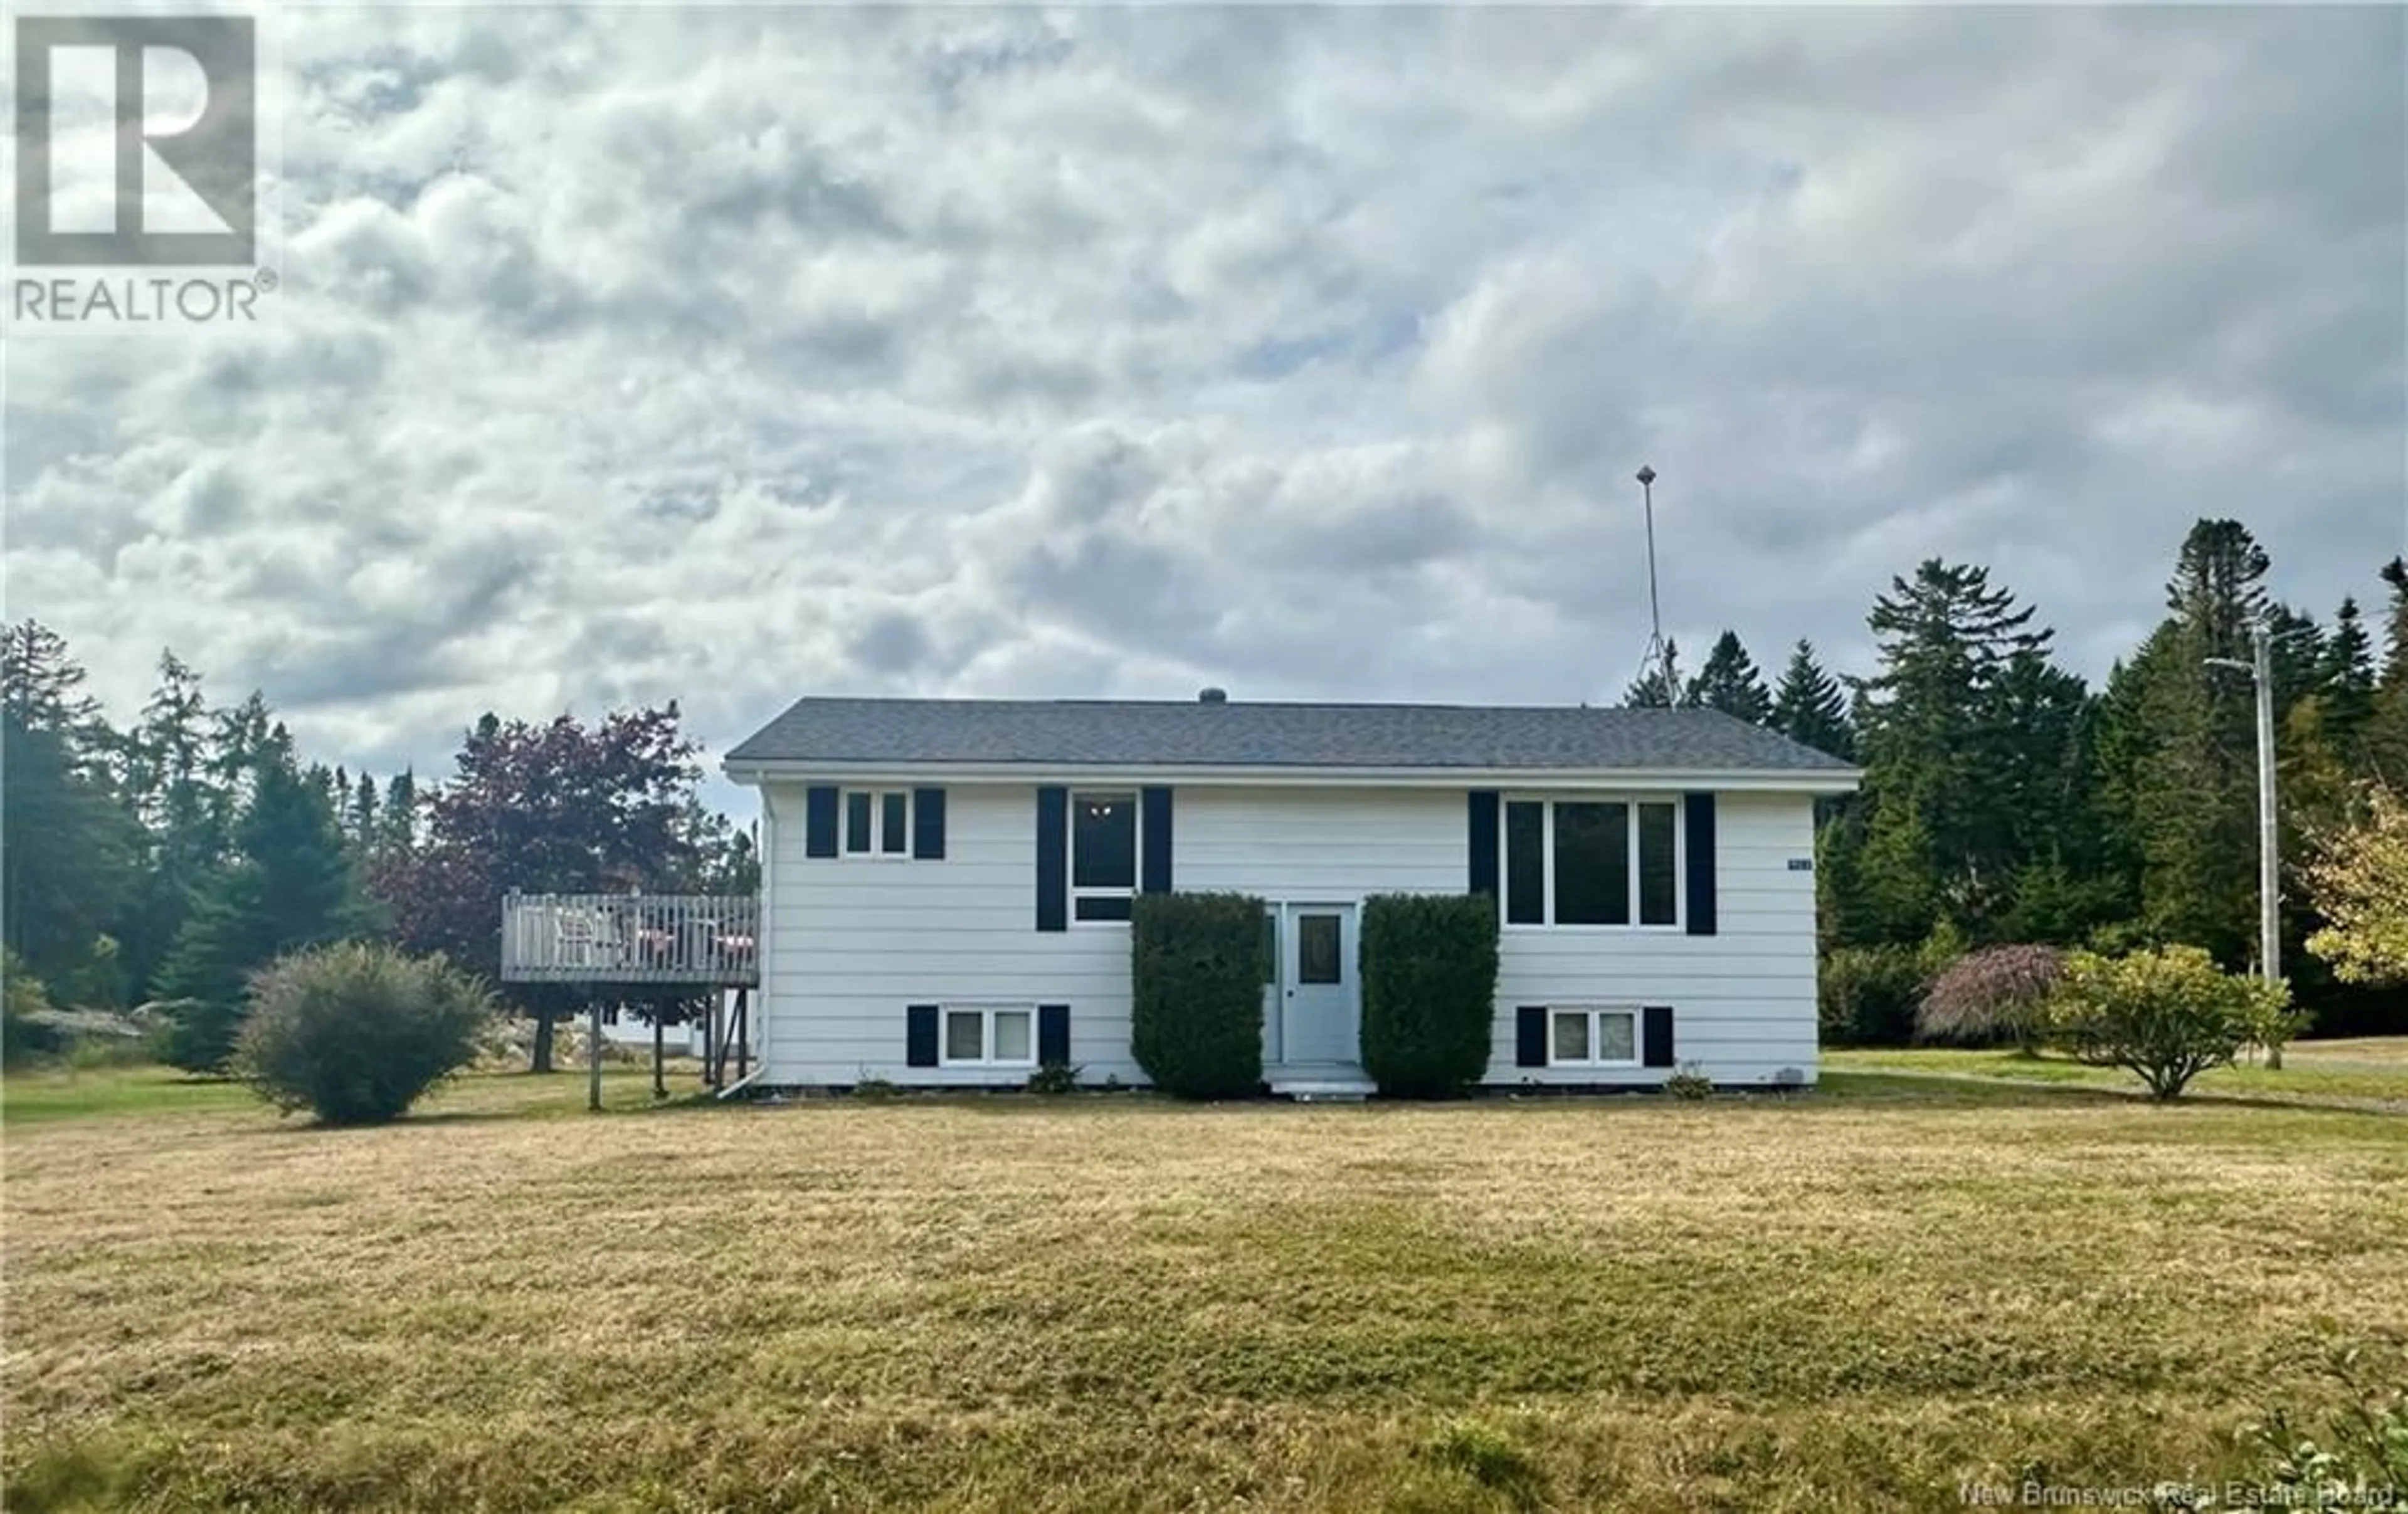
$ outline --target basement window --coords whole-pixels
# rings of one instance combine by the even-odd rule
[[[1639,1009],[1632,1007],[1560,1007],[1550,1009],[1549,1066],[1617,1068],[1639,1066]]]
[[[947,1006],[944,1010],[939,1065],[951,1067],[1029,1067],[1035,1065],[1034,1007],[1025,1006]]]

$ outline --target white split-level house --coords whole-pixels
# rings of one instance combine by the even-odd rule
[[[1265,899],[1275,964],[1264,987],[1263,1060],[1271,1090],[1340,1092],[1360,1079],[1357,922],[1366,898],[1387,893],[1484,893],[1497,900],[1501,960],[1485,1085],[1645,1086],[1692,1064],[1718,1085],[1796,1085],[1816,1079],[1814,800],[1853,790],[1860,774],[1839,760],[1713,710],[1240,702],[1209,689],[1194,703],[804,698],[727,754],[724,771],[763,796],[762,1007],[754,1034],[762,1087],[828,1088],[877,1078],[906,1086],[1018,1085],[1042,1062],[1075,1064],[1082,1082],[1146,1080],[1131,1053],[1131,904],[1142,891],[1237,891]]]

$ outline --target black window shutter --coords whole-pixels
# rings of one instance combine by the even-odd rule
[[[1547,1065],[1547,1008],[1542,1006],[1523,1006],[1516,1009],[1516,1066],[1541,1067]]]
[[[1036,928],[1041,932],[1058,932],[1068,930],[1068,790],[1058,786],[1043,786],[1037,789],[1036,859]]]
[[[1469,795],[1469,892],[1497,901],[1498,893],[1499,795],[1494,791],[1471,791]]]
[[[1166,893],[1172,891],[1173,864],[1173,791],[1167,787],[1151,787],[1141,790],[1141,864],[1140,893]]]
[[[907,1007],[906,1065],[916,1067],[933,1067],[939,1064],[939,1026],[940,1007],[936,1005],[913,1005]]]
[[[913,820],[912,823],[913,857],[922,860],[942,860],[945,855],[945,791],[940,788],[919,788],[912,791]]]
[[[1693,936],[1716,935],[1716,796],[1711,792],[1688,793],[1684,797],[1686,886],[1686,933]]]
[[[1049,1064],[1068,1065],[1070,1059],[1069,1007],[1067,1004],[1039,1005],[1038,1014],[1038,1060],[1040,1065]]]
[[[1674,1012],[1672,1007],[1652,1006],[1642,1008],[1642,1064],[1649,1067],[1670,1067],[1675,1065]]]
[[[811,786],[806,792],[806,856],[813,858],[832,858],[838,856],[838,790],[832,786]]]

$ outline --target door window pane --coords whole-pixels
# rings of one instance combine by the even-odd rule
[[[1588,1059],[1588,1040],[1589,1016],[1584,1012],[1559,1012],[1553,1016],[1553,1045],[1551,1060],[1556,1063],[1585,1063]]]
[[[1137,821],[1135,795],[1127,793],[1083,793],[1076,795],[1072,806],[1072,883],[1075,888],[1134,888],[1137,880]]]
[[[995,1042],[994,1060],[1004,1063],[1030,1061],[1030,1015],[1025,1011],[997,1011],[994,1017]]]
[[[867,853],[871,850],[870,839],[873,815],[872,795],[865,791],[846,793],[846,851],[853,853]]]
[[[882,816],[879,849],[882,853],[900,854],[906,850],[908,827],[908,795],[898,792],[882,795]]]
[[[1536,924],[1544,923],[1544,805],[1532,801],[1514,801],[1505,805],[1505,919],[1509,923]]]
[[[950,1062],[976,1062],[983,1059],[983,1014],[977,1010],[955,1010],[947,1013],[945,1059]]]
[[[1643,924],[1672,924],[1677,922],[1675,807],[1669,804],[1645,804],[1639,806],[1640,921]]]
[[[1627,924],[1630,921],[1628,807],[1619,803],[1558,803],[1555,806],[1554,870],[1555,923],[1562,924]]]
[[[1333,985],[1341,982],[1340,920],[1336,914],[1308,913],[1297,918],[1298,982],[1309,985]]]
[[[1601,1013],[1597,1017],[1598,1060],[1601,1062],[1634,1062],[1638,1060],[1635,1040],[1635,1017],[1627,1012]]]

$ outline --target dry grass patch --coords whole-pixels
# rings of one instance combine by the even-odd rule
[[[1140,1099],[849,1102],[595,1119],[506,1119],[511,1107],[574,1108],[580,1081],[472,1078],[424,1118],[373,1131],[322,1132],[222,1107],[51,1120],[9,1129],[5,1189],[9,1507],[647,1508],[936,1507],[970,1509],[1957,1507],[1957,1484],[2044,1465],[2057,1481],[2110,1483],[2233,1469],[2229,1430],[2270,1394],[2301,1390],[2322,1314],[2366,1336],[2408,1335],[2408,1127],[2383,1116],[2207,1107],[2161,1109],[2075,1096],[1856,1081],[1811,1099],[1764,1102],[1540,1101],[1423,1107],[1177,1107]]]

